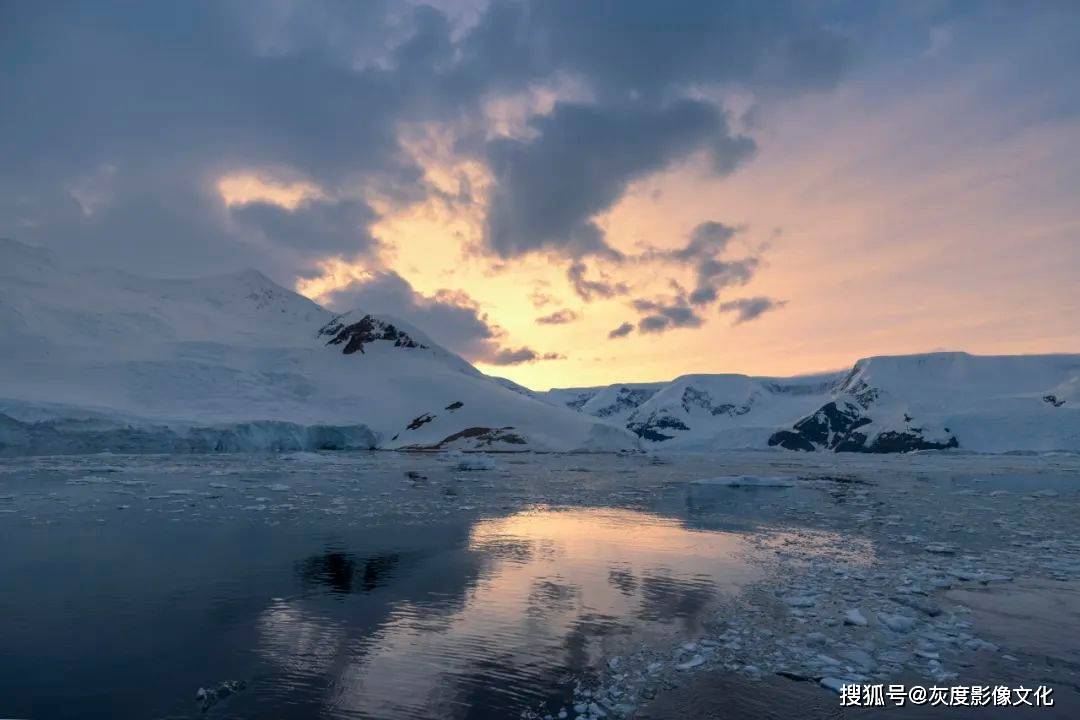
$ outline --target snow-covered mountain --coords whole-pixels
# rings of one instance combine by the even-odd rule
[[[636,438],[625,430],[520,393],[487,376],[403,321],[356,311],[338,315],[252,271],[188,280],[149,279],[112,270],[72,266],[48,251],[7,240],[0,243],[0,453],[116,450],[242,450],[368,447],[515,450],[616,450],[636,447]]]
[[[850,371],[790,378],[769,378],[738,375],[688,375],[669,382],[533,391],[502,378],[488,377],[408,323],[362,312],[334,313],[252,271],[188,280],[149,279],[113,270],[73,266],[46,250],[0,239],[0,453],[100,451],[253,450],[335,448],[542,450],[615,450],[639,447],[702,450],[737,448],[886,452],[959,447],[982,452],[1080,450],[1080,355],[982,357],[953,352],[859,360]]]
[[[628,428],[642,439],[644,446],[688,450],[773,447],[806,451],[898,452],[929,449],[962,448],[981,452],[1080,450],[1080,355],[1004,356],[976,356],[958,352],[862,359],[848,372],[789,378],[764,378],[735,375],[690,375],[659,385],[615,385],[605,388],[579,388],[548,391],[546,399]]]

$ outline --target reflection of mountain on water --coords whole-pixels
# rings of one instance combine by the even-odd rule
[[[675,619],[683,620],[695,617],[701,613],[716,596],[717,588],[713,578],[705,575],[699,575],[687,578],[674,576],[668,572],[657,572],[644,574],[641,579],[641,599],[637,617],[647,621],[659,621]]]
[[[310,557],[301,562],[298,571],[303,584],[309,587],[319,585],[324,586],[334,593],[347,594],[355,592],[369,592],[388,583],[392,578],[400,560],[399,555],[395,553],[376,555],[361,559],[350,553],[329,550],[321,554]]]
[[[677,520],[635,511],[599,508],[539,509],[480,520],[449,542],[447,535],[416,527],[394,539],[379,534],[380,553],[348,552],[344,539],[295,564],[302,585],[323,590],[279,602],[265,612],[261,626],[263,656],[289,676],[334,688],[332,702],[338,714],[391,718],[516,716],[523,708],[564,698],[566,678],[592,672],[607,650],[644,635],[694,627],[713,600],[756,578],[758,573],[738,556],[747,549],[740,535],[689,529]]]

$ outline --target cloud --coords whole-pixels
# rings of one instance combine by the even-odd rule
[[[623,196],[629,182],[695,153],[707,153],[718,173],[728,173],[753,152],[753,141],[732,132],[724,109],[695,88],[730,86],[754,92],[791,94],[830,88],[848,64],[851,44],[827,17],[811,14],[796,0],[763,12],[752,5],[693,2],[672,9],[641,0],[586,6],[572,0],[497,0],[473,11],[453,13],[386,0],[363,2],[136,4],[102,0],[89,9],[76,3],[59,12],[38,2],[3,6],[7,72],[0,74],[0,96],[20,112],[0,115],[3,166],[0,170],[0,232],[83,259],[145,272],[193,274],[257,265],[285,283],[331,252],[348,256],[372,251],[373,207],[409,205],[436,193],[398,134],[405,126],[430,123],[455,133],[457,153],[485,163],[492,179],[486,216],[487,250],[505,258],[541,249],[571,256],[617,256],[594,219]],[[484,110],[489,102],[557,84],[568,77],[583,90],[573,103],[567,97],[525,120],[527,136],[495,138]],[[313,189],[313,203],[233,203],[218,186],[222,179],[277,174]]]
[[[393,271],[375,271],[363,280],[356,280],[322,298],[327,306],[339,312],[357,309],[367,313],[389,315],[417,326],[439,344],[471,361],[499,365],[506,365],[557,359],[563,359],[561,355],[536,351],[528,347],[513,349],[503,346],[506,334],[502,328],[492,322],[469,295],[461,291],[439,290],[429,297],[417,292],[406,279]]]
[[[362,200],[346,200],[337,201],[311,200],[299,204],[292,210],[277,203],[257,201],[229,207],[230,216],[239,224],[258,233],[266,240],[274,244],[299,250],[318,256],[329,254],[358,254],[372,251],[379,243],[371,236],[369,228],[377,217],[373,209]]]
[[[655,300],[635,299],[632,303],[633,307],[645,315],[638,321],[638,330],[643,333],[658,333],[677,328],[700,327],[704,321],[692,308],[684,304],[683,300],[679,298],[673,303],[667,304]]]
[[[721,314],[730,313],[737,313],[732,324],[739,324],[755,320],[768,311],[783,307],[787,301],[779,301],[765,296],[757,296],[753,297],[743,298],[721,303],[718,309]]]
[[[505,258],[542,250],[554,250],[576,258],[591,254],[618,258],[593,219],[620,199],[631,181],[662,169],[696,151],[708,147],[718,172],[727,173],[753,154],[756,146],[751,138],[731,135],[725,113],[708,101],[682,99],[657,107],[636,101],[605,106],[577,103],[557,103],[550,114],[535,117],[528,123],[535,136],[529,139],[498,138],[487,143],[482,151],[494,179],[486,225],[485,242],[491,251]]]
[[[504,348],[483,361],[489,364],[503,366],[565,359],[565,356],[557,353],[540,353],[528,347],[523,347],[516,349]]]
[[[631,322],[624,322],[616,328],[612,330],[608,333],[608,338],[612,339],[625,337],[632,333],[634,326]]]
[[[438,343],[470,360],[474,360],[489,356],[497,351],[497,340],[502,333],[466,294],[443,291],[430,297],[418,293],[409,282],[394,271],[372,272],[365,280],[356,280],[345,286],[333,291],[323,298],[327,306],[339,312],[357,309],[370,313],[390,315],[416,325]]]
[[[589,302],[596,298],[606,299],[619,295],[623,295],[629,292],[629,286],[623,282],[610,282],[606,276],[599,280],[591,280],[586,278],[587,269],[584,262],[576,261],[571,263],[567,270],[567,277],[576,294],[583,300]]]
[[[539,324],[552,325],[567,324],[578,320],[581,316],[576,312],[569,309],[560,309],[548,315],[537,318],[536,321]]]
[[[699,224],[692,230],[685,246],[673,249],[648,248],[641,256],[642,261],[657,261],[688,266],[694,269],[697,285],[687,298],[688,303],[697,306],[709,305],[718,298],[719,291],[727,287],[746,284],[754,275],[760,265],[760,258],[755,255],[733,260],[723,260],[718,257],[727,250],[732,239],[739,233],[745,231],[745,227],[735,227],[716,221],[706,221]]]
[[[529,295],[529,298],[535,308],[540,308],[555,302],[555,298],[549,294],[538,288]]]

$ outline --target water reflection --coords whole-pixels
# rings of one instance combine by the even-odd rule
[[[410,718],[439,716],[460,718],[515,716],[520,710],[563,695],[567,676],[584,672],[625,643],[652,634],[692,629],[712,600],[757,578],[757,571],[743,559],[747,546],[738,534],[689,530],[672,520],[629,510],[540,509],[473,524],[461,553],[478,559],[478,571],[464,587],[459,601],[440,602],[433,579],[441,573],[440,563],[454,560],[443,554],[410,566],[406,574],[393,554],[362,559],[345,552],[329,551],[300,563],[305,582],[322,586],[331,594],[354,593],[352,603],[373,603],[357,592],[386,581],[394,588],[407,583],[410,591],[387,598],[378,623],[363,630],[340,615],[362,610],[323,605],[306,595],[272,605],[260,624],[263,653],[297,683],[322,674],[332,693],[325,700],[329,714],[336,717]]]
[[[369,592],[390,581],[400,560],[397,554],[378,555],[360,559],[349,553],[329,550],[321,554],[308,558],[301,563],[299,573],[305,586],[322,585],[336,593],[345,594],[356,592]]]

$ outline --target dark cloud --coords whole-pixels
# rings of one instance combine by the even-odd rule
[[[326,304],[333,310],[341,312],[356,309],[371,313],[391,315],[415,325],[428,334],[438,343],[470,360],[478,360],[494,354],[498,349],[498,339],[502,333],[466,294],[443,291],[433,296],[425,296],[417,292],[408,281],[393,271],[375,272],[365,281],[357,280],[342,288],[331,293]]]
[[[632,333],[634,326],[631,322],[625,322],[608,333],[608,338],[612,339],[625,337]]]
[[[731,286],[744,285],[752,278],[760,264],[760,259],[756,257],[749,257],[737,260],[726,261],[713,258],[701,260],[697,267],[697,286],[690,297],[691,302],[698,305],[707,304],[715,299],[719,290]]]
[[[685,261],[691,261],[707,257],[712,257],[724,251],[739,229],[717,221],[706,221],[699,224],[692,230],[688,244],[683,248],[677,250],[672,253],[675,258]]]
[[[686,245],[675,249],[665,250],[650,248],[641,255],[643,261],[657,261],[685,265],[695,269],[696,285],[686,298],[689,303],[696,306],[708,305],[717,299],[720,290],[726,287],[746,284],[754,275],[760,264],[760,258],[754,255],[734,260],[723,260],[718,257],[727,250],[732,239],[746,228],[738,228],[715,221],[705,221],[696,226],[691,233]]]
[[[591,280],[586,277],[587,269],[585,263],[581,261],[575,261],[567,268],[567,277],[577,295],[587,302],[597,298],[607,299],[619,295],[623,295],[629,292],[627,283],[610,281],[606,276],[599,280]]]
[[[645,315],[638,321],[638,330],[643,333],[657,333],[676,328],[699,327],[703,324],[703,319],[690,307],[686,305],[683,299],[679,298],[673,303],[666,303],[654,300],[636,299],[632,302],[632,307]]]
[[[830,18],[812,15],[813,4],[797,2],[705,2],[691,0],[657,3],[644,0],[585,3],[574,0],[535,0],[528,2],[494,2],[465,43],[470,67],[481,68],[499,64],[498,72],[507,82],[518,83],[561,72],[583,75],[595,86],[595,91],[605,96],[654,98],[667,96],[694,84],[726,83],[786,92],[802,92],[830,87],[847,63],[852,51],[851,42],[829,26]]]
[[[267,202],[253,202],[231,208],[229,213],[237,223],[256,231],[271,243],[315,254],[357,254],[370,251],[378,244],[369,232],[369,226],[378,216],[365,202],[358,200],[329,201],[314,200],[304,203],[292,210]]]
[[[579,319],[580,315],[575,311],[568,309],[560,309],[548,315],[537,318],[536,321],[539,324],[553,325],[566,324],[573,322]]]
[[[772,298],[761,296],[742,298],[719,304],[719,313],[737,313],[732,324],[739,324],[754,320],[769,311],[786,305],[786,301],[779,301]]]
[[[687,88],[740,87],[757,94],[802,92],[831,87],[847,63],[851,45],[827,17],[812,14],[810,3],[679,3],[674,7],[642,0],[582,4],[573,0],[497,1],[479,11],[470,28],[455,28],[439,9],[380,0],[257,4],[237,2],[134,3],[105,0],[88,3],[6,3],[0,6],[0,36],[5,50],[0,95],[9,111],[0,114],[0,232],[84,259],[150,273],[189,274],[257,265],[285,283],[330,253],[351,256],[372,250],[370,192],[401,206],[435,193],[397,135],[410,122],[460,126],[459,150],[487,163],[494,178],[487,221],[486,249],[505,258],[544,249],[576,257],[591,254],[617,257],[593,218],[617,202],[630,182],[695,153],[708,153],[718,174],[729,172],[753,152],[753,142],[732,132],[724,109]],[[226,209],[213,185],[225,173],[283,170],[318,186],[333,200],[289,211],[263,205]],[[587,102],[559,102],[551,113],[529,119],[529,137],[485,140],[483,101],[570,77],[586,88]],[[604,297],[602,281],[582,281],[584,293]],[[464,185],[457,201],[470,202],[472,192]]]
[[[719,172],[729,172],[756,149],[752,139],[732,136],[724,112],[708,102],[685,99],[657,107],[637,102],[607,106],[558,103],[550,114],[533,118],[529,125],[535,136],[526,140],[500,138],[487,143],[484,152],[494,179],[487,220],[486,243],[497,254],[505,258],[539,250],[556,250],[577,257],[590,254],[618,257],[618,253],[610,247],[592,218],[611,207],[623,194],[628,184],[708,145]]]
[[[565,359],[565,356],[557,353],[540,353],[528,347],[522,347],[517,349],[504,348],[498,351],[484,361],[489,364],[503,366],[514,365],[544,361]]]
[[[436,342],[472,362],[483,362],[496,365],[507,365],[563,358],[554,353],[542,353],[527,347],[515,349],[502,346],[506,333],[502,328],[492,322],[471,297],[462,291],[440,290],[430,297],[416,291],[408,281],[393,271],[379,271],[362,281],[357,280],[342,288],[331,293],[327,303],[328,307],[339,312],[356,309],[369,313],[389,315],[417,326]]]

